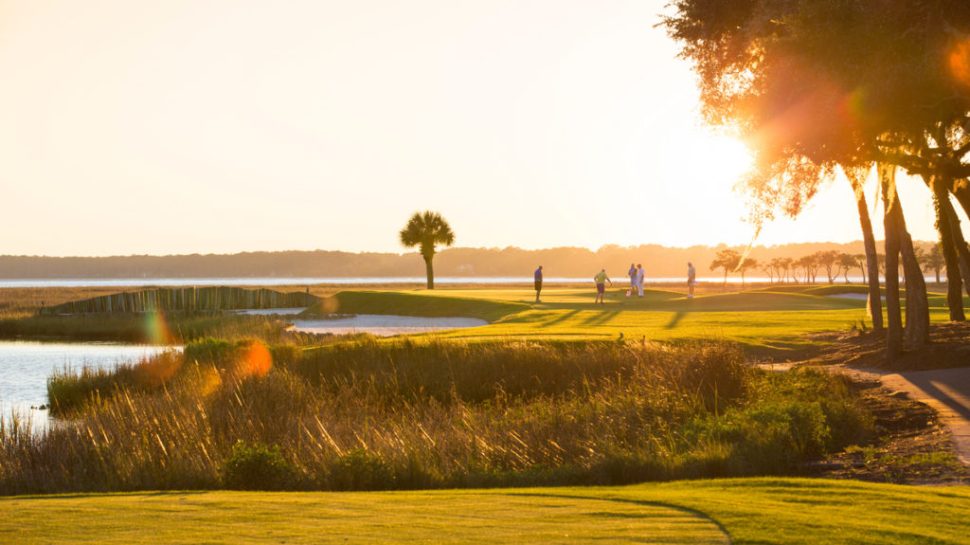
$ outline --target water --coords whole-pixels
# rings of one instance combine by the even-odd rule
[[[0,418],[7,418],[13,410],[24,416],[31,415],[35,429],[43,429],[48,423],[48,411],[35,408],[48,404],[46,384],[52,373],[67,368],[78,370],[83,366],[99,368],[113,368],[122,363],[135,362],[169,349],[161,346],[108,344],[100,343],[51,343],[8,341],[0,341],[0,412]]]
[[[280,286],[329,284],[334,285],[384,285],[425,284],[425,277],[252,277],[208,278],[127,278],[23,279],[0,279],[0,288],[108,287],[134,287],[151,286],[170,287],[193,286]],[[435,278],[435,282],[440,285],[471,284],[498,285],[521,284],[532,284],[532,274],[527,276],[473,277],[458,277],[448,276]],[[591,284],[593,278],[589,277],[545,277],[544,284]],[[684,284],[687,276],[675,277],[649,277],[645,278],[647,284]],[[698,282],[723,283],[723,276],[698,277]],[[622,270],[612,278],[617,285],[629,281]],[[768,277],[746,277],[747,283],[768,283]],[[727,281],[740,284],[740,277],[730,276]],[[850,276],[850,281],[858,283],[862,278]]]
[[[369,333],[379,336],[390,336],[404,334],[426,333],[435,331],[483,326],[489,323],[484,320],[460,317],[421,317],[390,315],[377,315],[359,314],[359,315],[335,317],[330,319],[310,320],[293,320],[292,330],[309,333],[326,334],[340,334]]]

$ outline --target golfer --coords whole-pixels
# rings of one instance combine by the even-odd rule
[[[540,265],[534,272],[534,285],[536,296],[535,303],[541,303],[540,298],[540,294],[542,289],[543,279],[543,267]]]
[[[636,286],[637,270],[635,264],[631,263],[627,274],[630,279],[630,289],[627,291],[626,296],[629,297],[636,292]]]
[[[696,272],[695,268],[691,262],[688,262],[687,284],[688,286],[688,299],[693,299],[694,295],[695,286],[696,280]]]
[[[611,287],[613,286],[612,280],[608,277],[605,268],[598,273],[593,278],[596,285],[597,293],[594,304],[596,303],[605,304],[605,286],[606,282],[609,282]]]
[[[644,294],[644,290],[645,272],[641,264],[637,264],[636,267],[635,283],[638,296],[642,298]]]

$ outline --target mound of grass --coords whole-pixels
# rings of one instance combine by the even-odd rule
[[[364,291],[345,291],[336,294],[309,308],[300,316],[305,317],[316,317],[337,314],[379,314],[436,317],[470,317],[493,321],[510,314],[525,310],[528,306],[517,302],[455,296],[436,296],[427,292],[423,293]]]
[[[721,294],[698,297],[693,300],[680,299],[671,301],[666,305],[662,306],[676,310],[688,310],[693,312],[704,311],[724,311],[743,312],[766,311],[821,310],[832,310],[864,307],[864,303],[850,299],[835,299],[821,298],[818,294],[806,292],[792,293],[769,291],[757,291],[753,292]]]
[[[802,292],[808,295],[824,296],[828,296],[846,294],[859,294],[868,295],[868,286],[864,285],[840,284],[831,284],[833,285],[815,286],[806,289]]]

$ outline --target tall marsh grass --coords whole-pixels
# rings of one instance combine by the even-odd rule
[[[739,349],[717,343],[675,347],[612,343],[561,345],[542,343],[446,343],[376,342],[368,339],[315,349],[269,348],[257,342],[224,343],[209,340],[107,377],[78,382],[69,425],[56,426],[42,435],[0,433],[0,493],[199,488],[385,489],[548,484],[613,484],[661,479],[797,472],[801,463],[823,452],[864,440],[873,425],[845,382],[834,376],[808,371],[769,375],[746,367]]]

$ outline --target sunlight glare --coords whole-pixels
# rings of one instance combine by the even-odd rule
[[[948,64],[951,72],[958,82],[965,86],[970,87],[970,39],[963,39],[956,44],[951,50],[948,55]]]

